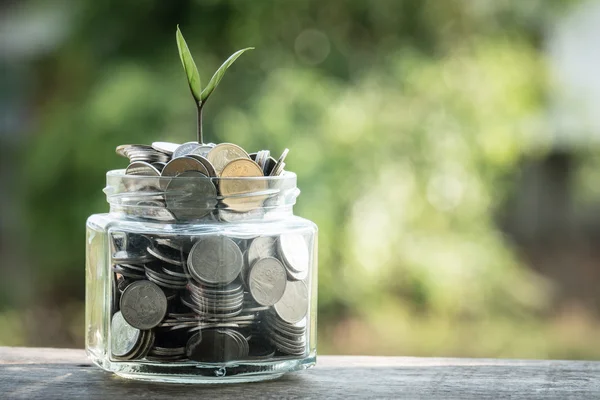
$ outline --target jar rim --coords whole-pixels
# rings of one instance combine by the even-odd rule
[[[130,180],[154,178],[169,180],[204,180],[208,179],[214,181],[228,180],[253,181],[259,180],[270,181],[285,181],[296,180],[297,176],[294,172],[288,171],[284,171],[281,175],[275,176],[266,176],[244,177],[181,177],[175,176],[173,177],[157,176],[129,175],[125,173],[126,169],[116,169],[114,170],[110,170],[106,173],[107,179],[112,178],[118,178]]]

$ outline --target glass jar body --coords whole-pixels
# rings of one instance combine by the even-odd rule
[[[86,223],[86,351],[93,362],[104,369],[125,377],[146,380],[189,383],[243,382],[276,378],[287,372],[309,368],[316,363],[317,279],[317,229],[314,223],[290,214],[279,219],[233,222],[208,221],[198,222],[161,222],[133,219],[118,213],[92,215]]]

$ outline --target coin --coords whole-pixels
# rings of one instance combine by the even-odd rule
[[[148,163],[143,161],[132,162],[126,169],[125,172],[126,175],[151,176],[160,176],[160,172],[155,167]]]
[[[275,258],[270,257],[260,259],[253,264],[248,275],[248,285],[250,293],[257,303],[264,306],[269,306],[273,305],[279,301],[283,295],[286,287],[287,278],[286,269],[280,261]]]
[[[206,144],[200,146],[196,148],[191,152],[190,151],[190,155],[199,155],[203,157],[206,157],[209,152],[216,146],[214,145]]]
[[[259,220],[263,218],[265,214],[262,209],[258,208],[247,212],[239,212],[227,209],[218,209],[218,216],[221,221],[228,222],[237,222],[253,220]]]
[[[289,149],[285,148],[283,152],[270,174],[270,176],[280,176],[283,171],[283,169],[285,165],[284,161],[287,156]]]
[[[175,158],[170,161],[166,165],[162,171],[161,176],[165,177],[172,177],[177,176],[183,172],[192,171],[196,171],[200,172],[206,176],[209,174],[206,168],[201,162],[194,158],[187,156],[180,156],[182,157]]]
[[[202,362],[222,362],[240,359],[243,352],[242,346],[235,336],[230,333],[228,329],[206,329],[197,333],[191,337],[186,346],[186,355],[192,360]]]
[[[268,162],[270,157],[270,151],[268,150],[262,150],[257,153],[256,158],[256,162],[263,171],[263,175]]]
[[[262,258],[271,257],[275,257],[276,252],[275,245],[275,239],[272,237],[263,236],[253,239],[248,248],[247,257],[248,266],[252,266],[258,259]]]
[[[306,284],[302,281],[289,281],[286,285],[284,293],[280,300],[274,305],[275,313],[284,321],[292,324],[301,321],[306,316],[308,307],[308,290]]]
[[[252,160],[243,158],[239,158],[231,161],[223,167],[220,176],[222,178],[234,178],[257,177],[263,177],[262,171],[258,165]],[[231,181],[227,179],[223,179],[221,182],[222,184]],[[256,180],[260,182],[264,182],[264,180]],[[261,186],[258,190],[262,189],[262,184]],[[246,190],[241,193],[247,192]]]
[[[290,280],[305,280],[308,276],[309,269],[302,271],[298,272],[294,271],[289,268],[286,268],[287,273]]]
[[[199,240],[191,249],[187,262],[189,271],[194,279],[211,284],[228,284],[237,278],[241,271],[243,263],[241,250],[232,240],[224,236],[211,236]]]
[[[180,157],[185,156],[189,154],[195,149],[201,145],[196,142],[187,142],[179,146],[173,151],[172,156],[173,159]]]
[[[250,349],[249,357],[253,359],[267,359],[273,357],[275,353],[275,349],[266,338],[262,337],[253,337],[248,341]]]
[[[145,277],[145,273],[133,270],[124,266],[125,265],[114,265],[112,268],[113,272],[115,272],[124,277],[128,278],[132,280],[144,279]]]
[[[206,157],[193,153],[192,153],[187,156],[197,160],[201,163],[203,164],[207,171],[207,175],[211,177],[216,177],[217,175],[213,165],[210,162]]]
[[[111,352],[113,356],[120,357],[125,357],[133,352],[138,345],[141,334],[140,330],[130,325],[124,318],[121,312],[119,311],[113,315],[111,322]]]
[[[128,154],[133,150],[145,150],[147,151],[152,150],[152,147],[147,145],[139,144],[127,144],[123,145],[117,146],[116,151],[117,154],[128,158]]]
[[[164,162],[154,162],[150,164],[157,169],[160,173],[163,170],[166,165],[166,163]]]
[[[112,254],[112,262],[118,264],[120,263],[137,264],[148,262],[153,260],[152,256],[147,253],[145,248],[138,250],[133,250],[129,251],[121,250],[116,252]]]
[[[116,152],[120,155],[129,158],[130,162],[142,161],[150,163],[155,162],[164,162],[168,161],[168,155],[157,151],[150,146],[144,145],[121,145],[116,148]]]
[[[157,261],[156,262],[150,263],[145,264],[145,275],[147,278],[149,280],[164,288],[177,290],[178,289],[184,289],[187,285],[187,278],[183,277],[179,277],[168,274],[164,272],[161,262]],[[165,292],[165,297],[167,294]]]
[[[141,359],[145,357],[154,344],[155,337],[154,332],[150,331],[142,331],[142,338],[141,342],[136,351],[127,358],[129,360]]]
[[[141,218],[154,220],[159,221],[167,221],[171,222],[176,220],[175,216],[171,212],[165,208],[165,203],[156,201],[146,201],[142,202],[139,202],[134,210],[136,211],[129,211],[127,215],[136,216]]]
[[[269,155],[265,159],[263,164],[259,164],[259,166],[262,166],[264,173],[265,176],[270,176],[270,175],[278,161],[273,158],[273,157]],[[257,162],[258,164],[257,156],[258,158],[258,153],[251,153],[249,155],[252,160]]]
[[[186,171],[171,179],[166,188],[165,193],[165,198],[168,209],[174,214],[176,218],[181,220],[198,219],[204,217],[214,209],[217,202],[216,197],[216,188],[210,179],[207,179],[205,175],[197,171]]]
[[[309,263],[309,252],[307,244],[304,238],[301,234],[290,233],[286,233],[281,235],[277,241],[279,253],[286,265],[292,272],[301,273],[308,271]]]
[[[160,152],[164,153],[168,155],[172,155],[175,150],[180,146],[179,144],[168,142],[153,142],[152,144],[152,148]]]
[[[173,249],[167,246],[157,245],[159,244],[155,244],[147,247],[147,251],[152,255],[157,258],[167,263],[182,266],[185,261],[181,252]]]
[[[264,176],[261,168],[253,161],[249,159],[239,159],[229,162],[223,169],[220,176],[219,187],[224,202],[231,210],[240,212],[249,211],[261,206],[264,201],[268,196],[264,193],[260,193],[267,189],[267,182],[263,179],[234,179],[237,178],[245,178],[254,177],[259,178]]]
[[[131,325],[136,328],[143,330],[151,329],[159,324],[166,315],[167,307],[167,299],[163,291],[156,284],[149,281],[142,280],[134,282],[126,288],[121,297],[120,304],[120,308],[124,319]]]
[[[264,172],[265,176],[270,176],[277,163],[277,162],[273,157],[269,157],[265,163],[264,168]]]
[[[241,158],[249,159],[249,155],[240,147],[236,145],[229,143],[223,143],[216,146],[210,150],[206,157],[214,167],[216,172],[217,176],[221,176],[221,173],[226,165],[233,160]]]

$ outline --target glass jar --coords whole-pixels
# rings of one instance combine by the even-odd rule
[[[243,382],[277,378],[284,373],[313,367],[316,361],[317,277],[317,226],[310,221],[293,215],[293,206],[300,192],[296,186],[296,175],[288,171],[277,177],[234,178],[211,178],[182,175],[174,178],[126,175],[124,169],[107,172],[107,186],[104,191],[110,206],[110,213],[93,215],[87,220],[86,261],[86,352],[96,365],[124,377],[145,380],[175,382]]]

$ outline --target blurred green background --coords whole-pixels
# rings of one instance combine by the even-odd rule
[[[106,171],[127,165],[114,151],[117,144],[195,140],[195,111],[177,53],[174,28],[179,23],[205,82],[225,58],[241,47],[256,46],[232,66],[204,111],[206,140],[234,142],[251,151],[266,148],[277,154],[288,146],[287,169],[297,172],[302,193],[295,211],[319,225],[319,353],[600,359],[600,124],[597,110],[600,103],[600,56],[596,40],[600,33],[599,2],[572,1],[362,0],[334,1],[97,1],[5,1],[0,4],[0,54],[4,71],[0,76],[0,216],[0,345],[83,347],[84,227],[87,216],[108,210],[102,190]]]

